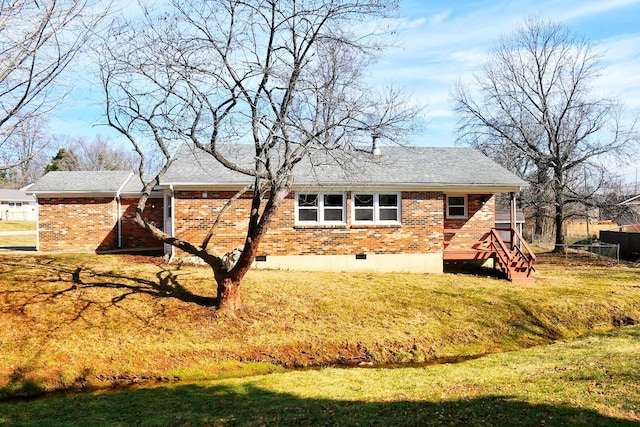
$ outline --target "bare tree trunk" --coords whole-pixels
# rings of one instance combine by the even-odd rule
[[[564,189],[563,172],[556,170],[554,180],[555,184],[554,188],[555,210],[554,214],[555,236],[555,251],[564,251],[565,238],[563,230],[564,228],[564,208],[565,202],[563,193]]]
[[[232,279],[231,277],[226,277],[219,281],[218,282],[217,292],[218,296],[218,308],[220,311],[232,314],[240,310],[242,307],[240,295],[240,281]]]
[[[535,222],[534,229],[534,235],[541,236],[542,236],[544,232],[543,229],[543,216],[542,209],[540,206],[536,206],[535,209],[534,218]]]
[[[242,308],[240,293],[240,288],[241,282],[253,263],[260,243],[268,228],[269,223],[277,211],[281,202],[288,195],[288,186],[272,191],[261,215],[259,214],[261,202],[260,182],[256,182],[256,188],[252,202],[252,212],[249,222],[249,227],[243,249],[241,254],[235,265],[228,272],[223,270],[216,274],[214,268],[214,272],[218,286],[218,307],[220,311],[226,312],[232,314],[236,312]]]

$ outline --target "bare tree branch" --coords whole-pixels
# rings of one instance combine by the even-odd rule
[[[602,70],[599,53],[592,44],[572,34],[565,26],[531,17],[521,29],[500,40],[481,72],[476,76],[473,90],[458,83],[452,94],[459,119],[458,140],[476,147],[531,183],[531,189],[524,199],[532,209],[536,221],[546,215],[545,211],[554,210],[556,244],[564,242],[563,222],[574,211],[565,209],[566,205],[580,203],[584,206],[592,205],[592,200],[603,179],[598,173],[586,173],[592,180],[591,185],[585,186],[581,180],[574,180],[576,175],[584,176],[584,170],[602,171],[604,158],[622,158],[636,151],[638,138],[635,120],[622,124],[622,107],[616,100],[594,95],[591,85]],[[540,224],[536,223],[536,230],[541,230]]]
[[[99,23],[109,11],[109,2],[88,0],[71,2],[54,0],[38,1],[33,0],[19,1],[1,0],[0,5],[0,151],[11,151],[13,147],[12,135],[27,122],[42,120],[63,101],[69,89],[63,85],[56,84],[63,73],[86,45]],[[27,161],[32,157],[27,157],[0,164],[0,170],[10,168]]]
[[[337,157],[356,156],[361,143],[369,144],[372,132],[399,141],[408,134],[420,109],[408,102],[408,96],[392,87],[383,93],[366,84],[364,71],[384,45],[384,34],[373,22],[384,22],[397,8],[396,1],[370,0],[257,0],[179,1],[175,0],[162,7],[144,8],[143,22],[122,19],[115,23],[102,48],[102,79],[107,100],[108,123],[128,138],[141,154],[145,149],[143,141],[153,141],[167,162],[153,181],[157,183],[172,160],[178,145],[189,141],[193,149],[213,157],[224,167],[247,176],[250,186],[235,195],[217,215],[201,247],[191,246],[156,229],[156,234],[166,242],[204,259],[215,260],[214,270],[221,305],[230,304],[237,309],[239,300],[232,297],[254,259],[258,246],[281,202],[289,193],[293,178],[292,171],[303,159],[320,152],[332,152]],[[219,257],[206,251],[218,222],[234,200],[249,191],[253,191],[243,251],[234,267],[227,271],[220,268]],[[236,158],[233,147],[250,145],[253,158]],[[140,221],[145,227],[152,228],[141,215]],[[143,197],[139,206],[141,213],[146,201]]]

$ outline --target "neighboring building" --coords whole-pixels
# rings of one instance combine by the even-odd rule
[[[497,209],[495,213],[495,227],[501,237],[505,242],[509,242],[511,238],[511,213],[509,209]],[[524,213],[521,209],[517,209],[515,219],[515,228],[521,236],[523,232],[523,228],[525,221]]]
[[[640,195],[637,195],[626,200],[620,203],[619,205],[624,208],[624,213],[619,216],[615,221],[621,226],[636,226],[636,227],[640,225]]]
[[[608,230],[601,230],[599,237],[602,242],[619,245],[619,255],[621,258],[636,262],[640,262],[640,194],[621,202],[619,205],[624,208],[622,213],[617,219],[619,226]]]
[[[384,147],[381,156],[354,157],[345,162],[349,167],[343,167],[329,157],[321,161],[303,162],[296,166],[291,193],[282,204],[259,248],[256,267],[305,270],[442,272],[445,260],[482,259],[495,258],[510,277],[530,278],[532,259],[512,260],[513,254],[502,254],[495,241],[495,195],[499,193],[517,193],[526,183],[475,150],[461,147]],[[62,176],[68,172],[59,172],[52,176],[46,175],[31,188],[40,205],[39,246],[40,250],[87,250],[104,251],[152,244],[144,240],[130,240],[133,225],[127,216],[141,188],[140,181],[126,174],[100,177]],[[228,170],[209,155],[194,152],[185,144],[157,188],[158,198],[145,211],[170,234],[196,243],[203,240],[219,210],[235,193],[251,181],[247,176]],[[210,252],[223,254],[242,244],[251,200],[247,196],[236,201],[226,213],[209,245]],[[252,162],[251,147],[234,147],[238,163]],[[182,257],[172,246],[165,246],[166,255]],[[57,216],[72,219],[72,224],[53,219]],[[80,187],[82,180],[93,184]],[[65,181],[65,188],[56,184]]]
[[[19,190],[13,189],[0,189],[0,220],[15,221],[35,221],[37,218],[37,203],[35,197],[29,193],[28,195],[24,188]]]

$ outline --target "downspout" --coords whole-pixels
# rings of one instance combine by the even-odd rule
[[[115,203],[116,201],[117,215],[117,249],[122,249],[122,221],[121,216],[122,218],[121,201],[121,193],[124,187],[129,181],[133,175],[132,171],[129,176],[118,189],[114,198]]]
[[[115,202],[116,200],[117,212],[117,249],[120,249],[122,246],[122,231],[121,210],[121,204],[120,195],[116,193]]]
[[[512,251],[515,246],[515,233],[514,231],[516,227],[516,193],[511,191],[510,196],[510,229],[511,227],[510,234],[510,246]]]
[[[36,200],[36,240],[35,247],[36,251],[39,251],[39,214],[40,210],[39,205],[38,198],[36,194],[32,194]]]
[[[175,228],[174,219],[174,190],[173,185],[169,185],[170,193],[170,219],[171,229],[169,230],[172,237],[174,234],[174,226]],[[175,247],[171,244],[170,255],[168,260],[168,264],[171,264],[175,256]],[[165,205],[165,211],[167,208]]]

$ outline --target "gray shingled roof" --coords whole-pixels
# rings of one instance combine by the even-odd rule
[[[0,201],[23,202],[34,202],[35,200],[33,196],[26,193],[25,190],[11,189],[0,189]]]
[[[294,168],[294,187],[319,186],[350,187],[373,187],[390,186],[432,189],[448,187],[472,188],[476,187],[501,189],[524,187],[528,184],[474,149],[463,147],[415,147],[387,146],[382,148],[383,154],[379,157],[361,153],[351,156],[332,157],[332,153],[314,152]],[[28,194],[104,194],[115,195],[119,191],[123,194],[138,194],[143,186],[137,174],[127,171],[53,171],[45,175],[28,190]],[[226,168],[211,156],[185,144],[177,154],[176,159],[161,181],[161,185],[182,185],[228,187],[234,188],[253,182],[250,177]],[[229,156],[241,165],[252,166],[252,147],[248,145],[226,147]]]
[[[72,193],[116,194],[132,175],[132,172],[126,171],[53,171],[48,173],[38,180],[27,192],[36,194]]]
[[[143,191],[144,184],[140,178],[138,173],[134,172],[130,179],[126,183],[121,190],[121,194],[126,195],[138,195]],[[145,175],[143,179],[150,181],[154,177]]]
[[[294,187],[319,185],[350,186],[397,186],[433,188],[444,187],[527,187],[527,183],[476,150],[465,147],[421,147],[387,146],[382,148],[382,155],[377,157],[367,154],[351,158],[346,161],[342,159],[333,159],[326,153],[318,153],[297,165],[294,170]],[[162,179],[162,185],[242,185],[251,182],[250,178],[237,172],[231,171],[220,164],[211,156],[185,145],[180,150],[175,161]],[[252,146],[235,146],[232,154],[240,163],[249,164],[252,158]],[[347,164],[343,168],[340,163]]]

